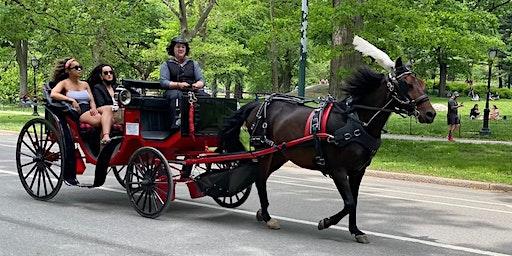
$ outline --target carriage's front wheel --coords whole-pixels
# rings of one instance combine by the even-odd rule
[[[62,186],[64,161],[63,156],[64,149],[62,137],[54,126],[47,120],[40,118],[36,118],[27,122],[22,129],[18,138],[16,150],[16,159],[17,169],[22,185],[29,195],[38,200],[48,200],[54,197],[58,192]]]
[[[214,201],[221,206],[227,208],[235,208],[243,204],[248,198],[250,194],[252,186],[252,184],[236,194],[232,196],[226,197],[213,197]]]
[[[126,184],[125,188],[130,199],[132,205],[140,215],[150,218],[156,218],[167,209],[172,198],[173,182],[168,162],[160,151],[151,147],[143,147],[134,152],[130,159],[126,172],[126,176],[125,180]]]

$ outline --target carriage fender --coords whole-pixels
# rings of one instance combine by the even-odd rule
[[[107,173],[107,169],[109,166],[110,160],[113,153],[117,145],[118,145],[122,142],[123,138],[124,137],[118,136],[113,138],[112,138],[110,142],[105,145],[101,151],[97,159],[96,167],[95,172],[95,176],[94,180],[93,187],[98,187],[103,185],[106,179]]]

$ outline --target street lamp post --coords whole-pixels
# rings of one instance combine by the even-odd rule
[[[491,49],[488,54],[489,58],[488,78],[487,85],[486,105],[485,105],[483,121],[483,126],[481,130],[480,131],[480,135],[490,135],[491,133],[489,126],[489,117],[490,109],[489,111],[490,90],[491,78],[492,72],[491,74],[492,69],[493,59],[495,58],[497,54],[497,50],[495,49]]]
[[[34,85],[33,83],[34,88],[33,101],[33,111],[32,115],[35,116],[39,116],[38,112],[37,111],[37,89],[36,78],[39,61],[36,57],[32,57],[31,62],[31,64],[33,68],[33,79]]]

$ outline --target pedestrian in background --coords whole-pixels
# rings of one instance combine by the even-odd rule
[[[458,92],[454,92],[448,101],[448,105],[447,122],[449,126],[448,139],[448,141],[454,141],[453,136],[453,132],[458,129],[460,128],[460,120],[458,114],[458,108],[462,107],[464,105],[457,102],[457,98],[459,97],[459,93]]]

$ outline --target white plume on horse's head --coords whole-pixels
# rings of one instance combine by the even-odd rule
[[[391,58],[384,52],[357,35],[354,36],[353,45],[355,46],[355,50],[359,51],[360,52],[365,56],[369,56],[373,58],[378,64],[384,68],[389,71],[393,70],[395,66],[395,62],[391,60]]]

